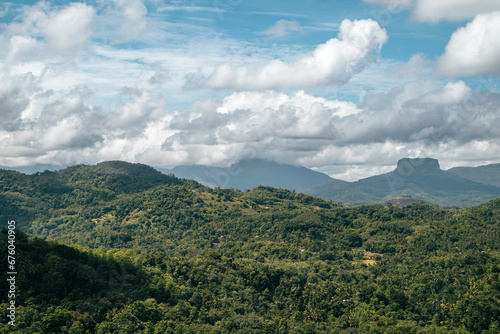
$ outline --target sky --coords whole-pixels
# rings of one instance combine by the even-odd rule
[[[245,159],[257,158],[312,168],[337,178],[351,181],[392,170],[400,158],[432,157],[438,159],[443,169],[459,166],[475,166],[500,162],[500,37],[500,1],[494,0],[328,0],[253,1],[245,0],[174,1],[160,0],[97,0],[78,2],[59,0],[35,1],[0,1],[0,166],[95,164],[107,160],[120,160],[168,168],[180,165],[200,164],[223,167]]]

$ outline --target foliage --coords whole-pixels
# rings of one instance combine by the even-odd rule
[[[500,199],[471,209],[445,210],[428,204],[416,203],[403,207],[374,205],[346,208],[331,202],[287,190],[261,187],[245,192],[228,189],[210,189],[193,182],[159,174],[145,166],[120,163],[107,163],[92,167],[76,166],[60,172],[48,172],[30,176],[2,171],[0,205],[6,215],[31,237],[16,231],[16,256],[18,264],[17,327],[6,326],[7,279],[0,277],[1,332],[26,333],[400,333],[498,333],[500,326],[500,242]],[[0,238],[1,253],[6,254],[7,240],[5,229]],[[7,261],[1,259],[0,273],[5,276]]]

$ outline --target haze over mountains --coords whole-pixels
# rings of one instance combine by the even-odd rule
[[[404,204],[419,201],[427,202],[446,207],[467,207],[483,203],[500,197],[500,163],[476,167],[457,167],[446,170],[441,169],[438,160],[430,158],[414,159],[405,158],[398,161],[396,169],[391,172],[362,179],[355,182],[349,182],[332,178],[325,174],[305,168],[258,159],[247,159],[226,168],[201,165],[182,165],[171,169],[155,168],[165,174],[173,174],[177,177],[194,180],[206,186],[214,188],[248,190],[262,185],[302,192],[349,206],[376,203]],[[60,170],[62,166],[43,165],[26,167],[8,168],[29,174],[42,170]]]
[[[171,173],[180,178],[192,179],[210,187],[231,188],[242,190],[252,189],[260,185],[269,186],[302,192],[306,192],[314,188],[319,187],[335,180],[323,173],[317,172],[307,168],[289,165],[258,159],[246,159],[227,168],[213,167],[198,165],[189,165],[177,166],[171,170],[159,169],[161,171],[167,173]],[[345,183],[339,180],[340,183]]]
[[[390,201],[394,199],[394,203],[402,202],[398,198],[406,198],[406,201],[424,201],[446,207],[465,207],[479,204],[500,197],[500,164],[476,167],[463,167],[446,170],[441,170],[438,160],[429,158],[417,159],[410,159],[406,158],[399,161],[395,170],[388,173],[374,176],[354,182],[348,182],[331,178],[325,174],[302,167],[297,167],[258,159],[244,160],[228,168],[201,166],[178,166],[171,170],[161,170],[167,173],[171,173],[178,177],[196,180],[208,186],[224,188],[234,188],[242,190],[253,189],[259,185],[263,185],[303,192],[349,206]]]
[[[401,159],[398,163],[395,171],[359,180],[355,182],[341,184],[333,182],[310,191],[312,195],[350,205],[356,205],[381,202],[392,198],[409,197],[446,207],[454,206],[463,207],[479,204],[500,197],[500,188],[487,183],[480,183],[464,177],[453,171],[445,171],[440,169],[439,162],[435,159],[426,158],[424,159]],[[481,177],[481,170],[470,169],[468,175],[478,180],[488,180],[487,176]],[[498,176],[500,171],[500,166],[493,166],[487,170],[491,172],[496,169]]]

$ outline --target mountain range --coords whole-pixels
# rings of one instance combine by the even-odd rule
[[[500,164],[495,164],[477,167],[458,167],[447,170],[441,170],[438,160],[430,158],[404,158],[398,161],[395,171],[362,179],[355,182],[348,182],[332,178],[325,174],[310,169],[257,159],[244,160],[227,168],[213,167],[198,165],[188,165],[175,167],[171,170],[159,169],[165,173],[171,173],[180,178],[193,179],[209,187],[232,188],[243,190],[252,189],[260,185],[269,186],[302,192],[349,206],[376,203],[391,203],[400,205],[417,201],[427,202],[445,207],[466,207],[476,205],[500,197]]]
[[[405,159],[398,160],[396,169],[388,173],[377,175],[351,182],[335,179],[323,173],[306,168],[259,159],[245,159],[229,167],[217,167],[201,165],[181,165],[172,169],[154,168],[164,174],[172,174],[179,178],[194,180],[206,186],[213,188],[249,190],[261,185],[301,192],[349,206],[377,203],[405,205],[416,201],[427,202],[445,207],[469,207],[500,197],[500,163],[476,167],[457,167],[446,170],[441,169],[438,160],[430,158]],[[56,170],[62,166],[38,165],[29,167],[9,168],[28,174],[41,169]]]
[[[317,172],[304,167],[300,167],[258,159],[245,159],[227,168],[205,166],[201,165],[184,165],[178,166],[170,170],[158,169],[164,173],[171,173],[180,178],[192,179],[212,188],[219,187],[224,189],[231,188],[242,190],[249,190],[261,185],[297,191],[298,192],[306,192],[314,188],[319,187],[335,180],[323,173]]]
[[[402,197],[416,199],[446,207],[465,207],[479,204],[500,197],[500,187],[493,185],[492,179],[498,178],[500,174],[500,165],[491,165],[486,168],[480,167],[463,169],[459,168],[448,170],[441,170],[438,160],[429,158],[415,159],[404,158],[398,161],[396,169],[391,172],[362,179],[349,183],[339,183],[334,181],[308,192],[312,195],[337,202],[341,202],[347,205],[357,205],[381,202]],[[483,170],[489,171],[487,175]]]

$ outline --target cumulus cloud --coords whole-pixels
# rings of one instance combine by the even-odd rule
[[[135,137],[143,132],[149,122],[159,119],[165,112],[164,106],[164,101],[152,101],[149,93],[144,91],[136,90],[128,90],[132,98],[131,101],[122,105],[109,115],[107,123],[107,128],[112,129],[118,134],[125,137],[131,138]]]
[[[40,45],[38,40],[41,36],[51,51],[56,52],[63,52],[71,50],[84,45],[90,38],[92,34],[92,27],[96,12],[94,8],[83,3],[71,3],[59,10],[51,8],[49,3],[42,1],[33,6],[28,8],[21,16],[20,22],[11,23],[8,27],[8,31],[11,35],[9,52],[7,60],[21,59],[33,52]]]
[[[314,50],[312,55],[305,56],[293,63],[289,63],[276,59],[259,66],[244,66],[235,68],[228,63],[218,66],[208,78],[202,79],[201,85],[212,88],[229,88],[241,90],[258,89],[279,89],[283,88],[316,86],[322,84],[331,84],[340,85],[346,83],[352,76],[361,71],[370,60],[371,53],[381,48],[388,38],[385,29],[382,29],[374,20],[344,20],[341,25],[338,38],[334,38],[319,46]]]
[[[459,21],[474,18],[476,15],[500,10],[500,2],[493,0],[461,0],[447,1],[425,0],[418,0],[414,11],[414,15],[417,20],[435,23],[442,20]]]
[[[33,94],[34,88],[34,77],[30,74],[19,76],[7,76],[5,72],[0,73],[0,125],[4,130],[13,131],[19,126],[19,121],[24,111],[30,104],[30,95]]]
[[[361,104],[314,96],[300,90],[292,95],[273,91],[235,92],[219,100],[199,100],[186,110],[167,112],[163,101],[153,99],[148,92],[135,88],[124,89],[127,100],[110,112],[104,112],[99,108],[84,102],[93,93],[83,86],[56,92],[40,88],[32,76],[16,76],[3,73],[0,82],[0,100],[1,108],[11,110],[11,114],[2,114],[4,127],[0,129],[0,165],[27,160],[40,162],[55,161],[59,163],[82,162],[93,163],[101,160],[118,159],[141,162],[159,166],[170,166],[182,164],[228,165],[244,158],[264,158],[312,167],[321,167],[323,171],[350,179],[369,172],[362,164],[378,164],[382,170],[386,163],[391,167],[402,156],[438,155],[444,153],[448,157],[460,147],[482,148],[484,154],[498,145],[500,137],[500,118],[495,107],[500,101],[500,95],[491,93],[477,102],[471,89],[462,81],[450,82],[443,86],[433,82],[413,82],[384,94],[370,95]],[[341,170],[336,167],[344,164],[359,164],[359,169],[351,171]]]
[[[92,25],[96,12],[94,8],[83,3],[70,3],[68,6],[59,11],[50,13],[48,19],[42,27],[42,32],[45,36],[50,48],[57,51],[65,51],[82,45],[88,41],[91,36],[92,30]]]
[[[285,20],[279,20],[271,27],[264,31],[264,34],[269,38],[273,39],[282,38],[288,36],[292,32],[302,32],[302,28],[299,23],[300,22],[295,21]]]
[[[142,0],[116,0],[110,4],[102,1],[99,14],[81,2],[55,7],[44,1],[28,8],[2,31],[0,41],[0,166],[40,163],[93,163],[104,160],[117,159],[163,166],[186,164],[228,165],[244,158],[260,157],[287,163],[300,164],[349,179],[382,171],[403,156],[432,156],[452,160],[470,156],[479,161],[500,159],[500,117],[498,113],[499,95],[489,92],[475,92],[462,81],[440,83],[423,80],[431,76],[423,68],[451,75],[498,72],[498,44],[491,32],[499,31],[496,13],[482,14],[452,36],[445,53],[435,64],[418,54],[393,71],[399,78],[386,74],[393,61],[373,62],[373,55],[388,40],[385,30],[372,20],[343,21],[338,36],[304,54],[286,46],[272,54],[266,47],[223,37],[213,40],[214,29],[193,25],[154,21],[148,36],[164,44],[160,47],[152,42],[147,49],[122,48],[118,45],[95,45],[84,52],[67,53],[91,41],[93,24],[108,20],[98,42],[131,40],[144,30],[146,21],[158,18],[148,16]],[[226,94],[207,89],[196,91],[182,90],[184,75],[198,68],[200,73],[194,83],[205,88],[236,88]],[[282,36],[295,31],[294,20],[273,25],[270,35]],[[409,1],[366,0],[400,8],[407,6]],[[357,104],[326,96],[355,96],[360,91],[362,102]],[[328,85],[341,85],[350,80],[349,85],[333,91]],[[77,24],[65,30],[65,23],[74,19]],[[283,93],[279,89],[294,88],[300,91]],[[72,40],[69,36],[80,32],[81,36]],[[237,64],[224,63],[234,58]],[[408,78],[422,80],[407,83]],[[280,58],[269,62],[277,54]],[[356,166],[345,170],[345,165]]]
[[[33,77],[27,75],[19,76],[2,74],[3,86],[0,93],[0,104],[4,102],[3,96],[4,92],[10,95],[5,101],[9,104],[0,106],[4,110],[9,110],[9,113],[3,113],[3,128],[0,132],[0,139],[1,145],[0,158],[3,162],[18,157],[34,159],[59,150],[71,151],[77,149],[92,147],[103,138],[100,127],[95,125],[103,118],[99,109],[85,104],[83,100],[87,93],[85,89],[77,88],[62,92],[45,91],[39,87]]]
[[[205,163],[209,161],[213,164],[220,164],[235,162],[243,158],[262,157],[291,162],[306,152],[310,155],[327,143],[330,137],[329,119],[360,112],[353,103],[315,97],[300,91],[292,95],[269,91],[265,92],[243,92],[233,93],[220,101],[198,103],[188,112],[175,115],[168,124],[168,128],[176,133],[164,141],[162,147],[164,154],[182,154],[185,163]]]
[[[124,20],[118,32],[122,39],[118,42],[125,42],[130,40],[138,36],[145,30],[147,23],[146,17],[147,15],[147,9],[142,0],[113,0],[114,5],[119,15],[123,17]]]
[[[490,94],[488,108],[474,101],[472,91],[462,80],[441,86],[433,82],[416,82],[394,89],[389,93],[370,96],[359,106],[346,102],[320,98],[301,92],[291,95],[274,92],[240,92],[231,94],[219,102],[202,103],[183,113],[173,115],[167,126],[174,134],[165,139],[161,147],[166,157],[176,155],[183,163],[228,165],[241,159],[255,157],[272,159],[284,162],[321,166],[346,163],[350,164],[378,160],[367,156],[367,151],[378,156],[379,162],[392,159],[392,163],[402,156],[418,156],[423,153],[434,155],[444,147],[448,150],[457,145],[488,140],[494,142],[500,140],[500,131],[496,130],[500,123],[500,118],[494,106],[500,99],[500,95]]]
[[[470,98],[471,94],[471,88],[466,85],[462,80],[457,82],[448,82],[444,88],[436,92],[431,92],[423,96],[420,101],[425,104],[444,105],[450,105],[464,103]]]
[[[3,83],[0,87],[0,108],[10,112],[1,114],[2,128],[0,128],[0,164],[18,164],[22,161],[41,162],[56,157],[51,163],[67,164],[113,159],[133,159],[135,154],[139,154],[161,142],[165,136],[144,141],[144,137],[151,136],[147,133],[153,123],[162,130],[162,119],[165,115],[164,102],[152,100],[147,92],[137,91],[129,95],[130,101],[124,103],[111,112],[104,112],[100,108],[84,102],[93,93],[85,87],[76,87],[62,91],[43,90],[30,77],[9,75],[9,82],[3,77]],[[120,146],[120,152],[112,152]]]
[[[61,90],[43,89],[40,78],[31,73],[23,74],[14,74],[0,67],[0,138],[0,165],[18,165],[27,162],[46,162],[57,155],[59,164],[88,161],[89,156],[97,155],[100,149],[120,140],[131,145],[134,140],[142,136],[152,121],[160,119],[164,112],[163,101],[151,101],[149,93],[138,91],[128,95],[130,101],[118,106],[113,112],[105,112],[98,107],[85,102],[94,93],[85,86],[77,86]],[[55,65],[49,65],[44,75],[50,75]]]
[[[351,126],[360,121],[361,125],[342,139],[347,143],[365,143],[373,141],[380,142],[391,140],[403,143],[419,142],[429,145],[438,145],[451,142],[457,144],[463,144],[475,140],[498,139],[498,131],[494,129],[500,120],[493,106],[500,98],[499,94],[487,93],[483,99],[488,101],[489,108],[485,108],[483,103],[479,103],[471,93],[471,89],[462,81],[447,84],[442,88],[431,82],[421,83],[409,83],[402,87],[394,89],[389,93],[371,96],[364,101],[361,107],[366,110],[371,110],[372,114],[367,119],[365,113],[361,114],[363,119],[351,120]],[[345,128],[348,124],[343,124],[340,128]]]
[[[496,34],[500,29],[500,11],[492,13],[479,15],[470,23],[454,32],[447,45],[445,53],[440,58],[438,62],[438,70],[445,74],[456,75],[466,75],[500,73],[500,40]]]
[[[8,50],[9,50],[5,60],[10,63],[17,61],[22,61],[29,60],[32,56],[35,51],[40,48],[40,44],[36,38],[30,36],[14,35],[10,39]]]

